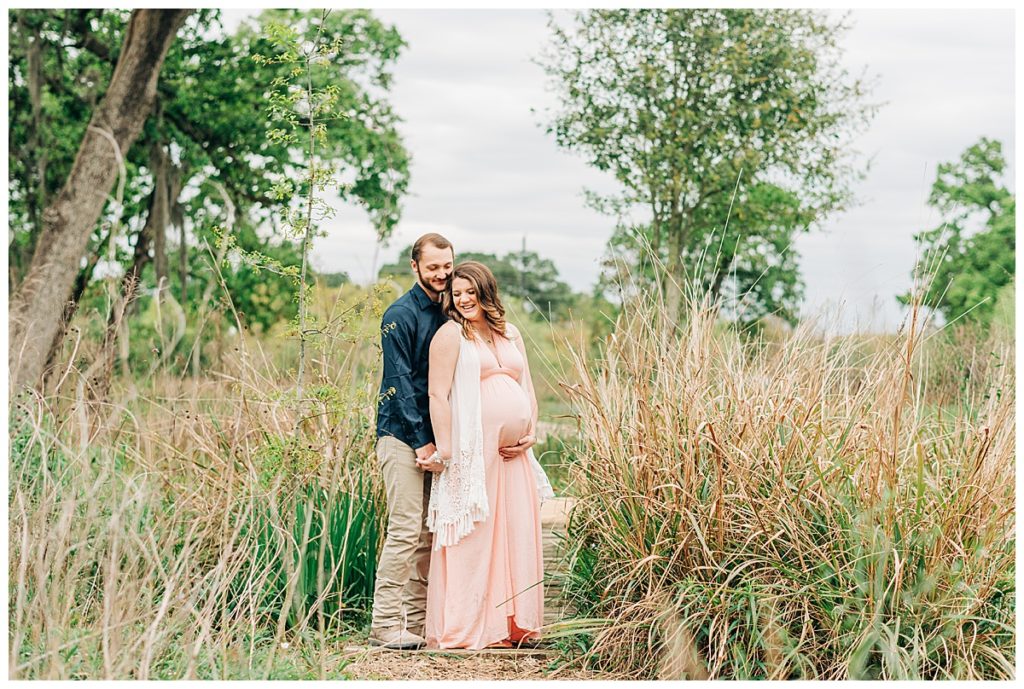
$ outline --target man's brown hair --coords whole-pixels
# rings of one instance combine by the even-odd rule
[[[451,242],[441,235],[437,233],[428,233],[419,237],[413,245],[411,255],[411,259],[418,264],[423,248],[426,244],[430,244],[440,249],[452,248]],[[453,251],[453,261],[454,259],[454,249]]]

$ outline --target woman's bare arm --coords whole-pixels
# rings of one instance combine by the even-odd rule
[[[430,420],[432,426],[437,450],[443,459],[450,459],[452,454],[451,422],[452,415],[449,397],[459,354],[460,344],[459,326],[452,321],[442,326],[431,341],[429,353],[428,386]]]

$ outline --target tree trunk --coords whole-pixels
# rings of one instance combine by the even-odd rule
[[[157,80],[168,50],[179,28],[192,10],[141,9],[132,12],[118,61],[103,99],[94,112],[64,186],[43,213],[43,229],[25,278],[11,299],[9,315],[9,363],[12,393],[23,387],[38,385],[49,348],[58,329],[65,304],[70,294],[92,231],[103,210],[125,154],[140,133],[154,101]]]
[[[61,319],[50,346],[46,359],[43,376],[46,383],[45,387],[49,391],[50,379],[56,371],[67,330],[77,311],[80,302],[85,290],[91,281],[101,254],[101,248],[109,242],[109,232],[97,245],[96,251],[89,254],[85,267],[77,274],[70,298],[65,302]]]
[[[160,143],[155,143],[150,153],[150,165],[154,187],[152,199],[146,224],[151,227],[151,235],[154,253],[154,264],[157,288],[163,289],[168,277],[168,266],[166,246],[166,232],[170,216],[170,203],[174,200],[169,197],[168,171],[170,159]]]
[[[676,219],[674,213],[669,225],[670,236],[669,255],[667,270],[668,274],[665,287],[666,295],[666,307],[670,324],[677,325],[680,321],[680,312],[682,305],[683,289],[685,288],[686,272],[683,256],[686,239],[686,229],[683,222]]]
[[[172,168],[173,172],[171,184],[174,202],[171,207],[170,223],[179,229],[179,271],[180,293],[179,300],[184,309],[188,302],[188,253],[186,229],[182,205],[177,200],[186,174],[182,168]]]

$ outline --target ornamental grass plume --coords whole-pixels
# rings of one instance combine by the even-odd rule
[[[718,306],[691,292],[684,317],[675,326],[656,290],[632,292],[599,361],[576,355],[573,385],[566,386],[577,408],[582,448],[569,476],[579,498],[569,524],[570,572],[564,585],[569,602],[581,617],[597,620],[585,659],[597,668],[636,678],[787,679],[1009,679],[1014,677],[1015,538],[1014,533],[1014,373],[1011,343],[988,343],[1000,363],[963,386],[957,399],[932,400],[924,373],[945,363],[929,359],[924,345],[936,333],[917,302],[898,337],[866,340],[820,333],[805,322],[776,346],[761,346],[720,325]]]

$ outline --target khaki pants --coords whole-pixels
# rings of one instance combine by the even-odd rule
[[[420,632],[424,624],[427,598],[426,588],[431,546],[431,536],[425,524],[430,491],[430,472],[423,471],[415,464],[415,450],[393,437],[383,436],[377,440],[376,452],[383,476],[387,498],[388,516],[386,537],[377,568],[372,618],[372,630],[380,630],[402,626]]]

